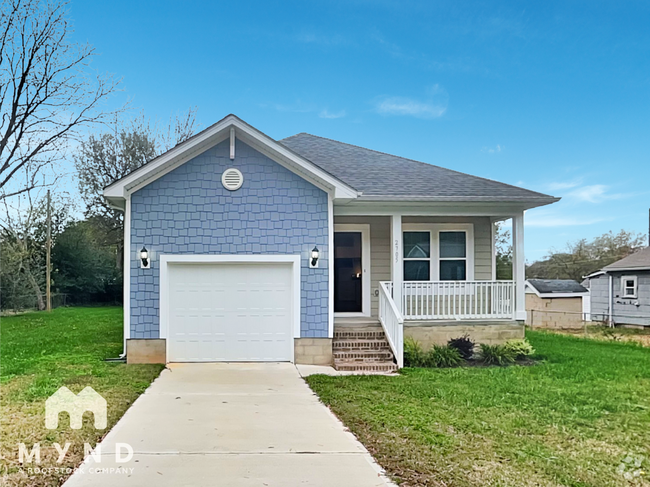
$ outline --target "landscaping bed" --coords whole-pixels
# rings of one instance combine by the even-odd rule
[[[122,307],[97,307],[93,308],[59,308],[50,313],[36,312],[1,318],[0,341],[0,421],[1,485],[14,486],[60,485],[69,475],[70,469],[82,462],[84,441],[94,445],[108,432],[133,402],[161,372],[163,365],[130,365],[104,362],[105,358],[116,357],[122,352]],[[91,413],[84,414],[83,428],[71,430],[67,414],[61,414],[58,429],[52,430],[45,429],[45,400],[62,386],[67,386],[75,395],[87,386],[92,387],[107,400],[107,429],[95,430]],[[41,462],[28,467],[45,469],[45,473],[32,471],[18,462],[18,443],[25,443],[30,450],[35,442],[40,442]],[[63,445],[67,442],[72,443],[61,465],[56,463],[58,456],[53,443]]]
[[[536,366],[425,368],[407,368],[397,377],[377,376],[307,377],[308,383],[320,397],[359,438],[391,476],[403,486],[458,486],[505,485],[516,486],[649,485],[646,475],[650,464],[650,350],[631,343],[595,341],[541,332],[528,332],[527,337],[536,351]]]

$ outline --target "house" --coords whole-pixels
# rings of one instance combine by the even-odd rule
[[[533,327],[554,328],[579,328],[583,326],[589,312],[589,290],[574,280],[568,279],[527,279],[526,284],[526,307],[527,315],[526,324]]]
[[[650,247],[647,247],[605,267],[601,270],[588,276],[591,298],[591,319],[606,322],[611,325],[635,325],[650,326]]]
[[[401,365],[404,335],[429,343],[468,333],[487,343],[522,335],[526,316],[524,294],[524,210],[556,202],[557,198],[486,179],[304,133],[276,141],[235,116],[230,115],[105,188],[104,195],[111,205],[125,212],[124,313],[125,348],[128,362],[239,361],[292,361],[296,363],[331,364],[334,360],[340,368],[386,370]],[[514,281],[495,281],[494,222],[513,218]]]

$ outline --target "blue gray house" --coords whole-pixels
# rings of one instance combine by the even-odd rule
[[[111,205],[125,212],[124,336],[128,362],[237,361],[291,361],[296,363],[335,364],[341,369],[386,370],[401,366],[404,335],[414,337],[427,345],[467,333],[486,343],[522,335],[526,316],[524,286],[524,210],[556,202],[554,197],[431,165],[303,133],[276,141],[232,114],[107,187],[103,193]],[[514,281],[496,281],[494,238],[495,222],[513,218]]]
[[[587,276],[591,297],[591,320],[600,321],[613,325],[635,325],[650,326],[650,247],[647,247],[605,267],[599,271]]]

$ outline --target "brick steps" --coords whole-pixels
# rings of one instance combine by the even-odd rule
[[[371,324],[361,327],[349,326],[342,326],[334,330],[333,345],[334,365],[337,370],[365,373],[389,373],[397,370],[397,366],[394,362],[392,352],[383,330],[380,326]]]
[[[341,361],[335,363],[335,368],[340,371],[361,372],[375,372],[388,373],[398,371],[397,365],[391,362],[366,363],[352,362],[345,362]]]
[[[356,362],[360,361],[375,362],[379,362],[392,361],[394,355],[389,351],[366,351],[362,352],[358,351],[334,351],[334,359],[344,362]]]

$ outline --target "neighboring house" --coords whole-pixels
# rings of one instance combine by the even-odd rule
[[[401,366],[403,335],[416,337],[426,344],[470,332],[479,341],[496,342],[510,336],[522,336],[526,315],[524,297],[524,211],[558,201],[554,197],[431,165],[303,133],[277,142],[232,114],[107,187],[103,193],[112,206],[125,211],[124,328],[127,362],[168,361],[287,361],[323,364],[365,358],[378,360],[392,356]],[[495,222],[513,218],[514,281],[495,281],[494,237]],[[355,354],[362,346],[332,343],[343,338],[347,329],[355,339],[386,337],[390,351],[373,342],[369,354]],[[355,332],[355,324],[371,334]]]
[[[591,309],[592,319],[605,322],[612,325],[623,324],[650,326],[650,247],[646,247],[588,276],[591,298]]]
[[[584,321],[588,321],[589,305],[589,290],[574,280],[554,279],[527,279],[526,284],[526,307],[527,315],[526,324],[534,327],[553,328],[578,328],[584,326]]]

